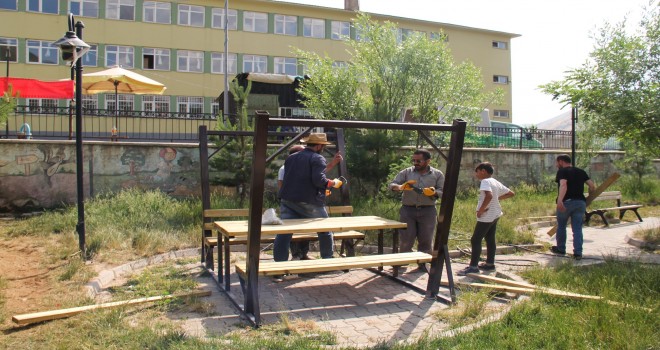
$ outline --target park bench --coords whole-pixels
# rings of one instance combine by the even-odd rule
[[[591,218],[591,216],[596,215],[600,216],[606,227],[610,225],[605,215],[605,213],[612,211],[619,211],[619,219],[622,219],[626,211],[633,211],[641,223],[643,221],[638,211],[639,208],[643,207],[643,205],[627,205],[621,206],[621,200],[622,196],[620,191],[610,191],[608,192],[603,192],[592,201],[602,201],[609,200],[613,201],[616,200],[618,206],[612,207],[603,208],[595,209],[587,209],[586,214],[585,224],[589,225],[588,224]]]
[[[213,231],[213,223],[216,219],[223,220],[245,219],[249,216],[248,209],[208,209],[203,211],[204,219],[204,230]],[[354,255],[354,240],[364,240],[365,234],[358,231],[346,231],[344,232],[333,232],[333,236],[334,240],[341,240],[342,244],[340,254],[345,254],[349,256]],[[204,247],[204,261],[207,268],[213,270],[213,250],[218,244],[218,237],[210,236],[205,236],[203,241]],[[330,206],[326,208],[329,216],[338,215],[351,216],[353,212],[353,206]],[[292,242],[313,241],[318,240],[318,234],[314,233],[296,233],[292,235]],[[239,237],[231,237],[228,241],[228,245],[247,245],[247,236],[241,236]],[[260,242],[268,244],[274,242],[276,236],[262,236]]]

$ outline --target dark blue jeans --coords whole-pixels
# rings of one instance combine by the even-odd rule
[[[324,206],[318,206],[306,203],[281,200],[280,205],[280,215],[282,219],[317,218],[327,218],[328,216]],[[275,239],[273,253],[275,261],[287,261],[289,258],[289,250],[292,234],[278,234]],[[325,259],[333,257],[333,237],[332,232],[322,232],[318,234],[321,257]]]
[[[570,199],[563,202],[566,209],[566,211],[561,211],[557,210],[557,231],[556,236],[557,244],[557,248],[561,253],[566,251],[567,230],[566,229],[569,217],[571,221],[571,226],[573,233],[573,251],[575,255],[582,255],[583,247],[583,235],[582,228],[584,216],[586,209],[586,202],[583,200]]]

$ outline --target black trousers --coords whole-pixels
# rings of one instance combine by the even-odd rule
[[[471,257],[470,266],[477,267],[482,251],[482,241],[485,237],[486,242],[487,252],[486,264],[494,264],[495,260],[496,242],[495,236],[497,223],[499,218],[491,222],[477,222],[473,235],[471,238]]]

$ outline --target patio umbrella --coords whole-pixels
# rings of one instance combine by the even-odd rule
[[[82,85],[84,94],[95,94],[107,92],[115,92],[115,116],[116,118],[115,127],[118,120],[118,93],[143,94],[162,94],[167,89],[163,84],[132,71],[116,66],[109,69],[97,72],[83,74],[83,80]]]

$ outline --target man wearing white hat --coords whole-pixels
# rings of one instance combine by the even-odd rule
[[[325,190],[331,187],[338,188],[343,184],[339,179],[331,180],[327,178],[325,172],[327,164],[326,159],[320,154],[326,146],[330,144],[325,133],[313,133],[301,141],[306,144],[305,149],[289,156],[284,163],[285,172],[279,194],[281,199],[280,206],[280,214],[282,219],[311,218],[328,217],[325,207]],[[273,255],[275,261],[287,261],[289,257],[289,246],[292,234],[281,234],[276,236]],[[331,232],[318,233],[321,257],[325,259],[333,257],[333,238]]]

